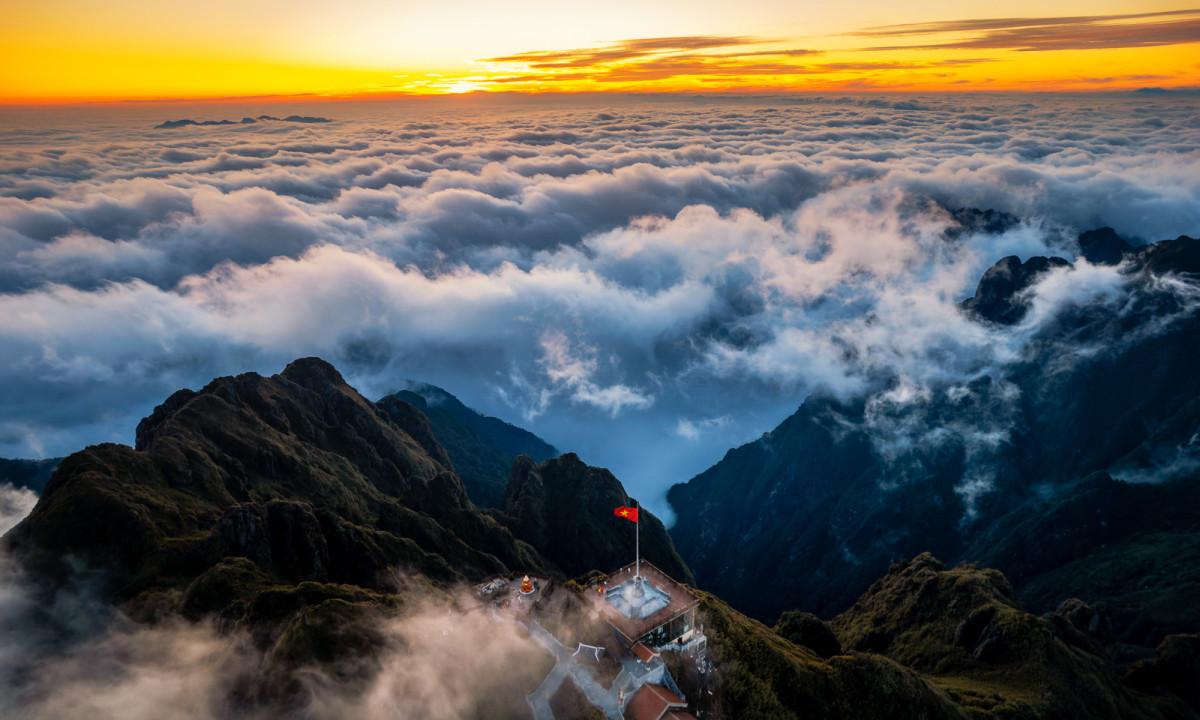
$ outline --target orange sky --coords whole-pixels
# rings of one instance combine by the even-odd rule
[[[1021,0],[965,4],[938,0],[908,5],[885,0],[850,0],[812,9],[790,0],[612,0],[601,7],[547,0],[515,0],[506,3],[448,0],[435,5],[407,0],[358,0],[342,4],[305,0],[213,0],[203,3],[164,3],[159,0],[41,0],[8,9],[0,34],[0,103],[192,99],[252,96],[350,96],[502,90],[528,91],[901,90],[1088,90],[1200,86],[1200,9],[1177,4],[1110,0],[1057,2],[1049,15],[1046,3]]]

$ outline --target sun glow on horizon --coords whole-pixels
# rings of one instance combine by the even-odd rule
[[[41,5],[19,8],[0,35],[0,104],[194,99],[199,100],[246,97],[323,98],[494,92],[774,92],[789,91],[1124,90],[1147,86],[1182,88],[1199,86],[1200,8],[1136,6],[1126,0],[1095,4],[1068,2],[1049,17],[1024,0],[964,16],[952,4],[934,3],[907,10],[876,0],[858,0],[841,15],[827,9],[804,18],[776,0],[754,0],[737,19],[723,5],[657,0],[625,23],[592,8],[570,12],[537,0],[519,4],[509,16],[465,0],[440,9],[411,2],[385,7],[374,0],[360,0],[353,11],[335,16],[309,1],[287,8],[272,0],[237,3],[219,0],[204,17],[183,19],[173,10],[138,0],[122,0],[102,12],[78,0],[49,0]]]

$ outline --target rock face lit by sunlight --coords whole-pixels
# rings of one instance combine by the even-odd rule
[[[380,397],[412,378],[444,386],[473,408],[519,423],[591,463],[607,466],[659,510],[661,492],[780,422],[814,389],[857,398],[898,377],[914,389],[943,378],[958,382],[1018,356],[1034,325],[1058,303],[1106,296],[1111,270],[1083,272],[1044,288],[1023,328],[995,329],[967,321],[956,307],[992,263],[1006,255],[1078,255],[1077,233],[1106,225],[1137,243],[1194,234],[1200,223],[1200,129],[1191,101],[1170,97],[835,97],[768,99],[440,101],[259,108],[239,106],[96,110],[84,115],[7,111],[0,166],[0,457],[57,456],[99,441],[129,442],[138,420],[174,390],[245,370],[271,371],[292,358],[316,354],[334,363],[368,396]],[[255,117],[328,116],[328,124],[271,123],[155,129],[163,120]],[[1013,216],[963,214],[964,207]]]

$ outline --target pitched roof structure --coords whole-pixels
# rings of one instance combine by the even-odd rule
[[[664,686],[652,684],[646,684],[636,693],[628,704],[624,713],[627,720],[663,720],[667,717],[669,712],[681,710],[685,713],[684,717],[691,717],[686,712],[686,704],[683,699]]]
[[[632,649],[632,653],[636,658],[644,663],[649,663],[656,658],[661,657],[660,653],[652,649],[642,642],[637,642]]]

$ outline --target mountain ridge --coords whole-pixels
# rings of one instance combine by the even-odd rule
[[[390,413],[357,394],[331,365],[313,357],[294,361],[278,375],[266,378],[253,373],[213,380],[200,391],[182,390],[173,394],[138,425],[136,448],[110,444],[92,446],[63,460],[32,513],[4,537],[8,548],[19,558],[56,578],[69,571],[60,559],[69,554],[109,571],[115,597],[126,600],[173,583],[167,568],[210,566],[224,557],[272,558],[270,551],[308,559],[280,575],[279,580],[342,581],[384,591],[388,583],[378,577],[399,561],[441,580],[482,576],[516,567],[543,573],[555,572],[535,550],[471,504],[462,482],[395,422]],[[588,477],[619,489],[619,482],[608,473]],[[650,541],[671,545],[664,530],[652,531]],[[625,558],[613,556],[607,564],[618,567]],[[326,555],[341,552],[334,563]]]
[[[210,698],[231,712],[321,718],[320,703],[370,692],[408,640],[397,640],[394,628],[435,617],[445,639],[472,624],[454,594],[465,580],[517,572],[549,573],[551,581],[626,564],[631,523],[611,514],[614,505],[634,503],[611,472],[588,466],[572,453],[542,461],[519,455],[508,478],[504,508],[477,511],[458,478],[437,460],[439,444],[416,407],[369,403],[326,362],[308,357],[267,378],[252,373],[215,379],[199,391],[176,391],[138,426],[136,449],[112,444],[89,447],[64,459],[31,514],[3,538],[4,545],[50,595],[68,586],[80,563],[108,577],[100,598],[150,628],[176,622],[209,623],[239,639],[254,654],[223,697]],[[748,720],[798,717],[925,718],[1054,717],[1064,707],[1052,694],[1065,691],[1098,717],[1188,717],[1188,654],[1195,636],[1173,635],[1122,684],[1102,645],[1080,634],[1098,614],[1078,601],[1063,607],[1062,619],[1039,619],[1021,610],[998,571],[961,568],[950,571],[924,554],[879,578],[850,611],[827,624],[811,616],[790,615],[771,629],[701,590],[698,622],[709,636],[711,664],[699,665],[669,652],[672,673],[704,717]],[[645,557],[687,583],[692,576],[657,518],[643,509]],[[932,573],[1000,589],[960,605],[942,599],[941,585],[957,587]],[[920,647],[965,634],[967,654],[948,648],[956,666],[930,666]],[[524,701],[516,699],[479,698],[472,718],[523,716]],[[979,612],[1002,600],[997,627],[1016,628],[994,651],[979,652],[997,633]],[[1052,655],[1013,660],[1003,648],[1052,647]],[[537,645],[517,638],[526,653],[511,671],[535,662]],[[312,683],[314,673],[336,679],[336,691]],[[583,586],[569,580],[577,605],[583,605]],[[520,687],[537,679],[521,673],[509,678]],[[501,696],[514,689],[503,683],[488,687]],[[556,628],[566,621],[551,615],[542,618]],[[489,625],[479,641],[499,631]],[[966,621],[967,631],[945,630]]]
[[[1175,499],[1189,498],[1168,519],[1171,528],[1193,532],[1200,480],[1191,468],[1196,456],[1195,433],[1200,431],[1200,373],[1195,372],[1193,341],[1200,333],[1196,280],[1200,265],[1200,241],[1185,237],[1122,250],[1123,264],[1117,266],[1120,302],[1067,306],[1054,316],[1038,318],[1024,355],[995,373],[957,386],[929,388],[925,396],[907,402],[845,401],[814,394],[780,425],[755,441],[729,451],[719,463],[667,493],[678,520],[671,535],[702,586],[764,621],[797,607],[829,618],[849,605],[892,561],[931,550],[951,562],[978,560],[1015,573],[1021,588],[1034,581],[1009,554],[988,553],[981,538],[993,526],[1018,527],[1024,513],[1050,517],[1089,473],[1108,471],[1116,478],[1169,477],[1172,468],[1182,469]],[[1051,273],[1073,273],[1066,261],[1006,258],[984,274],[974,303],[963,303],[962,312],[998,327],[1021,325],[1037,282]],[[1041,603],[1071,593],[1070,587],[1053,588],[1053,568],[1042,567]],[[755,579],[772,583],[779,593],[769,599],[744,589]],[[1105,541],[1081,535],[1080,552],[1093,550]],[[1163,632],[1177,625],[1155,620]],[[881,426],[897,434],[878,436]],[[1127,512],[1145,505],[1125,504]]]
[[[461,477],[473,502],[482,507],[498,508],[503,506],[505,490],[513,463],[519,455],[527,455],[539,463],[561,454],[556,448],[530,432],[497,418],[486,416],[468,407],[444,389],[425,383],[409,382],[407,387],[381,399],[378,403],[386,408],[397,402],[405,402],[417,409],[428,421],[430,429],[446,452],[455,472]]]

